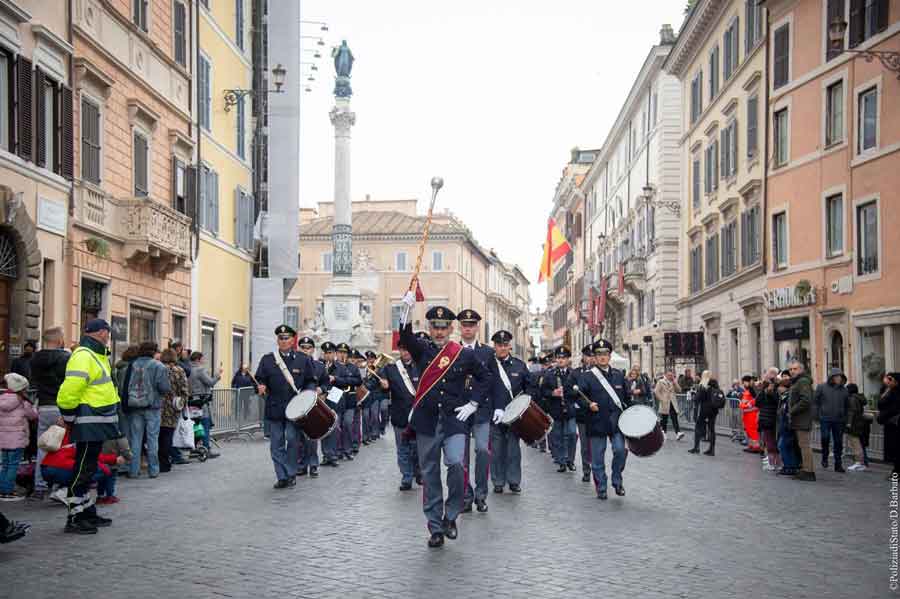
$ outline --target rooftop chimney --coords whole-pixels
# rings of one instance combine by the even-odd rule
[[[660,30],[660,45],[670,45],[675,43],[676,39],[671,24],[663,24]]]

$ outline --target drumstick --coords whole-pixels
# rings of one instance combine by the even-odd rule
[[[594,402],[586,395],[582,392],[578,385],[573,385],[573,389],[586,401],[588,402],[588,406],[589,408],[591,404],[595,404],[597,402]]]

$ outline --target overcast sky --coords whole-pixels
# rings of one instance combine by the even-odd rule
[[[442,175],[446,183],[438,198],[438,209],[449,209],[469,225],[481,245],[496,249],[502,260],[518,264],[532,281],[533,304],[544,306],[547,286],[536,282],[548,214],[556,184],[572,147],[600,147],[663,23],[671,23],[676,33],[682,21],[685,0],[553,0],[458,0],[451,2],[428,0],[302,0],[303,19],[329,23],[316,81],[301,100],[301,205],[309,207],[333,199],[333,130],[329,121],[334,72],[330,49],[345,38],[354,54],[352,108],[358,117],[352,132],[352,196],[355,202],[370,194],[374,200],[419,198],[421,211],[427,209],[432,175]],[[316,25],[303,25],[303,34],[320,35]],[[304,40],[310,50],[318,48],[313,40]]]

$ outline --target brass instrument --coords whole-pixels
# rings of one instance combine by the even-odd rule
[[[372,366],[366,365],[366,370],[382,383],[386,381],[382,377],[377,374],[377,371],[389,364],[394,363],[394,358],[381,352],[376,359],[375,364]],[[369,391],[364,384],[357,387],[356,392],[357,406],[361,405],[369,395]]]

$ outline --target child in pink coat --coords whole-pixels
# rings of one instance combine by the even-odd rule
[[[28,420],[36,420],[39,416],[33,405],[25,396],[29,384],[27,378],[15,373],[5,374],[6,390],[0,390],[0,450],[2,450],[2,469],[0,469],[0,501],[18,501],[24,498],[14,493],[17,470],[22,457],[24,448],[29,444],[29,429]]]

